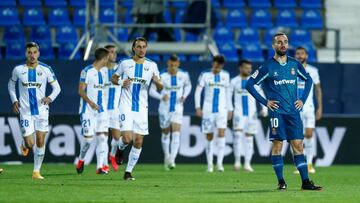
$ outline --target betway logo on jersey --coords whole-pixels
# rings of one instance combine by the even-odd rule
[[[136,83],[146,84],[146,80],[141,78],[129,78],[130,81]]]
[[[178,86],[172,86],[170,87],[168,86],[163,88],[165,88],[165,90],[170,90],[168,91],[174,90],[178,90],[182,87]]]
[[[41,83],[31,82],[26,83],[22,82],[22,85],[27,88],[33,88],[34,87],[39,88],[43,85]]]
[[[212,87],[223,87],[226,85],[219,83],[209,83],[209,86]]]
[[[295,85],[295,82],[297,81],[293,80],[288,80],[282,79],[284,80],[274,80],[274,84],[277,85],[287,85],[285,84]]]

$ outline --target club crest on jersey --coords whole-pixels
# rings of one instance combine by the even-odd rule
[[[39,76],[42,76],[42,72],[37,72],[38,77]]]
[[[291,74],[294,75],[295,75],[295,69],[293,68],[291,68]]]
[[[275,135],[277,134],[276,128],[272,128],[272,134]]]
[[[147,66],[145,66],[144,69],[145,71],[149,71],[149,67]]]
[[[257,70],[250,76],[255,79],[256,79],[256,78],[259,73],[259,71]]]

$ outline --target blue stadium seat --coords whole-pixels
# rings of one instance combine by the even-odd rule
[[[287,8],[290,9],[294,9],[297,5],[295,0],[275,0],[274,3],[274,7],[278,8],[279,9]]]
[[[247,19],[246,20],[246,15],[242,10],[236,9],[232,9],[234,10],[228,10],[227,18],[226,23],[233,28],[243,28],[248,26]]]
[[[311,34],[308,30],[302,29],[296,29],[291,32],[290,39],[289,39],[291,43],[298,44],[305,44],[312,43]]]
[[[58,57],[60,59],[68,59],[71,55],[71,54],[75,48],[76,46],[76,44],[74,43],[64,43],[66,44],[62,44],[59,46],[59,50]],[[80,55],[79,50],[75,55],[74,59],[80,59],[81,56]]]
[[[181,23],[183,18],[184,12],[185,14],[185,10],[183,9],[177,9],[175,13],[175,23]]]
[[[61,44],[68,42],[75,43],[79,40],[78,39],[77,33],[75,27],[74,27],[70,25],[66,26],[58,27],[56,34],[56,42],[60,44]]]
[[[277,17],[276,20],[276,26],[281,27],[294,28],[298,27],[298,23],[297,21],[295,12],[292,10],[283,10],[279,12]]]
[[[113,0],[100,0],[99,3],[100,7],[108,7],[106,8],[110,7],[114,8],[114,5],[115,1]]]
[[[216,42],[219,43],[223,43],[228,41],[232,41],[233,39],[233,34],[230,28],[225,26],[217,26],[215,30],[214,31],[213,36]]]
[[[19,17],[19,15],[16,8],[12,7],[2,7],[4,8],[0,8],[0,26],[11,26],[20,24]]]
[[[317,9],[322,8],[322,5],[321,0],[301,0],[300,3],[300,7],[302,8],[309,9],[307,8],[313,9]]]
[[[218,43],[218,46],[220,54],[222,54],[226,56],[226,60],[229,61],[236,61],[238,60],[238,56],[237,51],[236,49],[233,41],[229,41],[231,42],[222,43]]]
[[[178,9],[184,9],[188,4],[188,2],[184,1],[174,1],[173,3],[172,1],[172,6]]]
[[[272,28],[266,31],[265,31],[264,35],[264,39],[263,40],[265,45],[269,47],[270,49],[272,45],[272,40],[274,35],[279,32],[280,32],[280,29],[275,27],[276,28]]]
[[[200,60],[200,56],[198,55],[188,55],[187,57],[189,61],[199,61]]]
[[[25,39],[24,30],[22,26],[12,26],[4,30],[3,42],[4,41],[6,43],[11,43],[15,41],[19,42],[23,44],[25,43]]]
[[[267,59],[269,59],[273,57],[274,57],[275,53],[275,52],[271,46],[269,48],[268,46],[267,53]]]
[[[122,0],[121,3],[122,6],[128,9],[131,9],[133,6],[133,0]]]
[[[75,7],[85,8],[86,6],[86,0],[70,0],[70,6]]]
[[[61,26],[70,25],[69,12],[68,14],[67,8],[53,8],[55,9],[51,9],[48,15],[48,24],[51,26]]]
[[[114,21],[115,13],[113,8],[111,8],[107,7],[109,8],[104,8],[100,9],[100,14],[99,18],[100,22],[105,23],[114,23]]]
[[[175,28],[174,30],[175,38],[177,42],[182,41],[182,39],[181,30],[179,28]]]
[[[253,11],[253,12],[251,16],[251,21],[250,23],[252,27],[257,28],[269,28],[273,27],[272,15],[271,14],[269,11],[270,10],[261,9],[260,9]]]
[[[217,8],[221,6],[219,0],[211,0],[211,5],[213,8]]]
[[[53,8],[58,7],[56,8],[61,7],[66,7],[67,5],[67,1],[65,0],[44,0],[44,2],[45,6]]]
[[[6,57],[7,59],[11,59],[16,60],[23,59],[25,58],[24,51],[24,44],[23,44],[19,42],[13,42],[8,44],[7,43],[6,50]]]
[[[249,6],[252,8],[270,8],[271,5],[270,0],[250,0],[249,2]]]
[[[240,31],[239,41],[240,45],[244,45],[248,44],[259,43],[259,35],[258,30],[251,28],[245,28]]]
[[[5,7],[12,6],[10,7],[16,6],[16,0],[1,0],[0,3],[0,7]]]
[[[185,40],[187,42],[197,42],[199,40],[199,36],[191,33],[186,33]]]
[[[127,28],[117,28],[116,31],[115,35],[119,41],[125,42],[128,41],[128,32]]]
[[[25,7],[38,7],[42,6],[42,4],[41,0],[19,0],[19,5]]]
[[[131,10],[127,10],[126,14],[125,12],[124,23],[128,23],[129,24],[134,23],[134,21],[133,17],[131,13]]]
[[[309,29],[322,29],[323,27],[323,22],[321,14],[319,10],[308,10],[303,12],[301,19],[301,24],[302,28]]]
[[[173,23],[173,22],[170,11],[167,9],[165,11],[164,9],[163,16],[164,14],[164,19],[166,23]]]
[[[160,61],[161,60],[160,55],[156,54],[147,54],[146,58],[150,58],[148,59],[155,61]]]
[[[242,58],[252,61],[259,62],[264,61],[264,58],[262,50],[260,45],[256,43],[251,43],[253,44],[248,44],[242,47]]]
[[[34,8],[29,8],[25,9],[23,19],[23,24],[26,26],[35,26],[46,25],[45,20],[43,12],[41,8],[37,8],[33,7]]]
[[[153,32],[147,37],[147,40],[150,42],[156,42],[157,40],[157,33]]]
[[[39,42],[40,41],[44,41],[51,42],[51,35],[49,27],[45,25],[41,26],[33,27],[31,30],[30,37],[31,41]]]
[[[224,6],[226,8],[244,8],[245,6],[244,0],[223,0]]]
[[[53,48],[51,45],[51,43],[45,42],[40,42],[38,43],[40,50],[40,59],[43,60],[51,60],[55,58]]]
[[[84,8],[76,8],[74,9],[73,18],[73,23],[74,25],[79,27],[83,27],[85,26],[86,16],[86,9]]]

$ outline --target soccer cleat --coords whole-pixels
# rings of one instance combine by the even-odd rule
[[[41,176],[40,172],[36,171],[34,171],[32,175],[32,179],[37,180],[43,180],[44,178],[45,177]]]
[[[28,155],[30,150],[28,150],[30,149],[26,147],[22,144],[20,147],[21,151],[23,156],[27,156]]]
[[[116,161],[116,160],[115,156],[113,156],[109,155],[109,159],[112,167],[114,171],[118,171],[119,166],[118,165]]]
[[[109,173],[109,167],[110,166],[106,165],[102,167],[102,170],[106,172],[107,173]]]
[[[164,160],[164,167],[165,171],[169,171],[170,169],[170,163],[169,158],[165,157]]]
[[[316,170],[315,172],[315,169],[312,164],[308,164],[308,172],[312,174],[315,174]]]
[[[123,178],[125,180],[134,181],[135,179],[130,172],[125,172]]]
[[[209,173],[213,173],[213,165],[208,165],[207,172]]]
[[[172,170],[176,168],[176,167],[175,163],[171,163],[169,166],[169,169]]]
[[[295,169],[293,173],[298,175],[299,174],[301,173],[296,169],[296,171]]]
[[[217,171],[220,172],[224,172],[224,168],[223,165],[217,165]]]
[[[239,163],[235,163],[233,169],[236,171],[240,171],[241,167],[241,164]]]
[[[311,180],[307,179],[308,180],[303,181],[301,189],[304,190],[312,190],[317,191],[322,190],[322,187],[320,186],[316,186]]]
[[[103,175],[108,174],[103,168],[99,168],[98,170],[97,168],[96,174]]]
[[[77,173],[79,174],[83,173],[84,167],[84,161],[83,160],[79,160],[77,164],[76,169]]]
[[[245,165],[244,168],[245,171],[250,172],[254,172],[254,169],[250,166],[252,165]]]
[[[287,183],[286,185],[285,181],[279,181],[278,186],[278,190],[286,190],[287,188]]]
[[[124,150],[117,149],[115,157],[116,162],[118,165],[122,165],[124,161]]]
[[[4,170],[1,168],[0,169],[0,174],[2,174]]]

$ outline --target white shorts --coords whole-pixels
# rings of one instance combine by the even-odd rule
[[[244,116],[234,112],[233,125],[233,130],[242,130],[244,133],[249,134],[253,134],[253,135],[257,133],[257,126],[256,119],[252,116]]]
[[[120,124],[121,122],[120,117],[120,113],[118,109],[113,109],[115,110],[110,110],[108,111],[109,121],[109,128],[120,130]]]
[[[227,112],[220,112],[218,113],[203,113],[202,120],[202,132],[206,134],[210,133],[214,133],[216,129],[226,129],[227,127]]]
[[[96,120],[97,118],[97,122],[96,131],[94,132],[101,133],[103,132],[108,133],[109,127],[109,118],[108,113],[107,111],[103,111],[105,112],[97,113]]]
[[[315,128],[315,123],[316,121],[315,116],[315,112],[313,111],[303,111],[301,112],[300,113],[301,119],[303,123],[304,128]]]
[[[159,118],[160,128],[162,128],[162,129],[170,127],[171,123],[176,123],[181,125],[182,124],[183,114],[179,112],[175,111],[173,112],[159,112]]]
[[[140,112],[126,111],[122,111],[120,115],[121,124],[120,125],[120,131],[131,131],[134,133],[142,135],[147,135],[149,134],[148,129],[148,113],[146,112]]]
[[[20,114],[20,125],[23,137],[25,137],[34,134],[35,131],[46,132],[48,132],[49,128],[48,114],[38,115],[24,115]]]
[[[82,129],[82,135],[85,136],[93,136],[97,134],[95,133],[102,132],[108,132],[108,117],[107,112],[103,112],[101,113],[85,113],[81,114],[81,118],[80,118]]]

